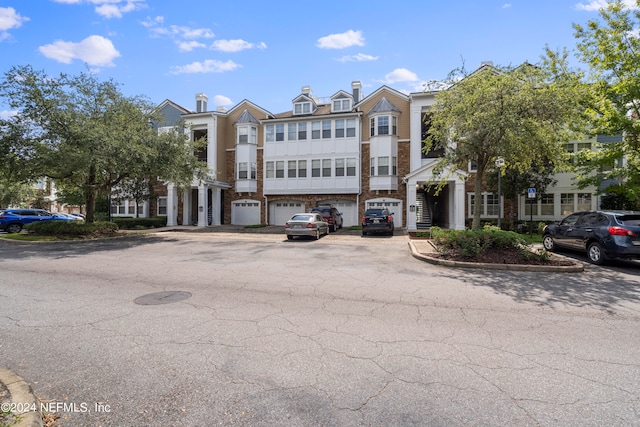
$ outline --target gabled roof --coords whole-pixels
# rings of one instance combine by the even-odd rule
[[[241,113],[241,115],[235,120],[234,124],[241,123],[250,123],[257,124],[259,123],[257,119],[246,109]]]
[[[350,93],[343,91],[345,90],[340,90],[330,97],[332,100],[336,99],[353,98],[353,97]]]
[[[186,114],[191,113],[193,112],[183,107],[168,99],[165,99],[163,102],[158,105],[155,109],[155,111],[159,111],[166,107],[170,107],[174,108],[179,111],[180,111],[181,114]]]
[[[315,104],[316,104],[316,100],[314,98],[304,94],[301,94],[294,98],[292,102],[294,103],[298,102],[302,102],[309,101]]]
[[[367,113],[367,115],[378,113],[387,112],[401,112],[401,110],[397,108],[394,104],[387,100],[387,98],[383,96]]]
[[[409,101],[409,97],[408,95],[385,85],[383,85],[373,92],[364,98],[359,102],[358,101],[354,108],[359,108],[365,103],[382,93],[387,92],[396,96],[400,98],[403,98]]]
[[[238,110],[243,107],[246,109],[248,105],[255,108],[259,110],[265,114],[265,117],[273,117],[274,115],[270,112],[267,110],[261,107],[246,99],[244,99],[237,104],[226,112],[227,115],[233,114],[236,110]]]

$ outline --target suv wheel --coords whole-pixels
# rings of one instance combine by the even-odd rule
[[[597,265],[601,265],[606,261],[606,257],[603,250],[601,244],[594,242],[588,245],[587,252],[587,257],[590,262]]]
[[[9,233],[18,233],[22,230],[22,226],[21,224],[13,223],[14,224],[10,224],[6,227],[6,231]]]
[[[545,250],[549,251],[553,251],[557,249],[557,247],[551,235],[548,234],[543,236],[542,243]]]

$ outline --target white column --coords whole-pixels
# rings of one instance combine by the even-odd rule
[[[167,212],[167,226],[177,226],[177,196],[175,186],[172,184],[167,184],[167,204],[166,208]]]
[[[456,179],[455,184],[454,196],[453,205],[453,229],[461,230],[465,230],[465,186],[463,181],[459,179]]]
[[[410,172],[414,171],[420,168],[422,164],[421,148],[422,148],[422,106],[412,103],[410,111]]]
[[[208,214],[207,191],[207,186],[204,184],[200,184],[198,187],[198,222],[196,226],[203,227],[208,225]]]
[[[408,231],[417,231],[416,205],[416,189],[417,181],[414,179],[410,179],[406,185],[407,202],[406,213],[406,227]],[[411,206],[413,206],[413,211],[411,210]]]
[[[212,225],[217,226],[221,225],[221,202],[222,204],[221,197],[221,189],[217,187],[212,189],[212,210],[213,208],[212,217]]]
[[[191,225],[191,208],[190,210],[191,202],[190,204],[191,196],[191,189],[189,188],[183,191],[183,218],[182,225]]]

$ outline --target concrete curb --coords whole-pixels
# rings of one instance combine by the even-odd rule
[[[4,368],[0,368],[0,383],[4,384],[9,392],[10,396],[10,403],[17,404],[25,404],[29,407],[36,407],[37,411],[31,411],[20,414],[18,422],[12,426],[19,427],[43,427],[42,416],[40,409],[40,404],[31,387],[25,380],[10,370]]]
[[[581,264],[567,258],[574,265],[566,266],[527,265],[511,264],[476,263],[437,259],[423,254],[418,251],[414,242],[410,240],[408,243],[411,251],[414,258],[433,264],[450,267],[465,268],[517,271],[538,272],[580,273],[584,271],[584,266]]]

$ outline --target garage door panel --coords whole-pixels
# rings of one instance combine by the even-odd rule
[[[391,214],[393,213],[394,222],[394,226],[398,228],[403,227],[403,204],[402,200],[396,199],[384,199],[380,198],[378,199],[370,199],[365,202],[365,208],[387,208]]]
[[[270,202],[270,221],[269,223],[273,225],[284,225],[295,213],[305,212],[305,206],[304,202],[292,200],[285,201]]]
[[[260,202],[255,200],[239,200],[232,203],[232,224],[239,225],[249,225],[260,224]]]

